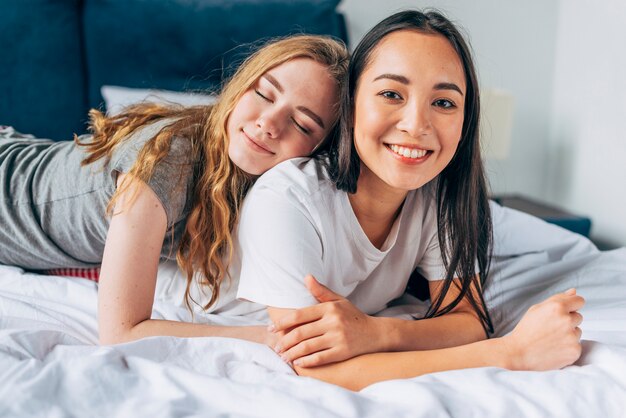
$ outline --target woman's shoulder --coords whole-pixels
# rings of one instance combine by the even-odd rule
[[[246,196],[243,203],[238,225],[240,237],[252,234],[262,234],[256,237],[264,242],[270,241],[283,246],[285,237],[292,237],[313,243],[315,239],[327,235],[323,232],[334,223],[322,221],[335,218],[338,203],[337,194],[333,192],[332,185],[319,161],[311,158],[296,158],[282,162],[261,176]]]
[[[333,184],[329,177],[323,161],[316,158],[306,157],[288,159],[280,163],[268,171],[258,178],[252,190],[271,189],[278,192],[288,192],[295,193],[302,196],[308,196],[316,194],[320,192],[332,189]]]
[[[120,145],[123,147],[142,148],[144,144],[156,136],[157,136],[160,131],[167,126],[170,125],[178,120],[177,118],[163,118],[151,122],[139,127],[132,132],[124,139]]]
[[[159,133],[162,129],[175,122],[178,118],[163,118],[140,127],[131,133],[115,148],[111,160],[114,167],[118,168],[129,169],[134,163],[139,154],[149,141],[153,140]],[[185,162],[190,158],[192,147],[191,139],[183,135],[173,135],[165,161],[178,163]]]

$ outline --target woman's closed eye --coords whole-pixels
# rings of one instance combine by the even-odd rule
[[[270,103],[273,103],[273,101],[266,95],[262,93],[260,93],[262,92],[258,89],[253,90],[255,91],[256,95],[260,97],[261,99]]]
[[[297,130],[298,130],[304,134],[307,135],[308,135],[312,132],[310,130],[300,123],[294,118],[292,117],[291,119],[293,123]]]

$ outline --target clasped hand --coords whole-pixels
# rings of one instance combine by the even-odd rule
[[[347,299],[333,292],[321,284],[313,276],[309,275],[305,278],[305,283],[309,291],[320,303],[312,306],[292,311],[281,318],[269,327],[269,331],[278,334],[279,338],[274,350],[286,361],[300,367],[313,367],[345,360],[361,354],[381,351],[382,346],[380,337],[379,320],[362,312]]]

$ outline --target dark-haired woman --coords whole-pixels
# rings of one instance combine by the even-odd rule
[[[516,329],[506,337],[484,340],[492,325],[480,292],[488,271],[491,239],[491,221],[478,140],[479,100],[478,85],[469,49],[456,27],[440,14],[408,11],[393,15],[375,26],[358,45],[350,63],[341,119],[342,131],[327,159],[297,159],[282,163],[259,179],[244,204],[238,236],[241,253],[239,297],[267,305],[270,316],[280,332],[287,331],[276,348],[286,361],[292,361],[297,372],[356,389],[377,381],[451,369],[486,366],[533,370],[556,368],[571,364],[580,356],[580,308],[585,301],[572,290],[553,297],[529,310]],[[370,317],[402,294],[413,269],[428,279],[433,303],[424,322]],[[328,288],[318,285],[311,274]]]

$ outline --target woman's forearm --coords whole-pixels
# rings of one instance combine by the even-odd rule
[[[464,312],[453,312],[439,317],[417,320],[405,320],[394,318],[377,318],[381,331],[382,339],[384,346],[384,351],[399,351],[428,350],[452,347],[484,340],[487,336],[478,318],[474,313]]]
[[[298,375],[312,377],[353,390],[359,390],[367,386],[381,381],[414,377],[429,373],[452,370],[490,366],[506,368],[514,368],[507,350],[506,344],[501,337],[456,347],[434,350],[368,354],[360,356],[341,362],[314,368],[296,368]]]
[[[222,326],[181,322],[175,321],[150,319],[141,322],[124,332],[112,338],[101,340],[100,344],[114,344],[132,341],[151,336],[199,337],[205,337],[210,336],[236,338],[266,344],[271,343],[270,338],[275,338],[268,333],[265,326]]]
[[[378,334],[385,336],[382,342],[388,344],[383,351],[402,351],[427,350],[452,347],[484,340],[487,336],[477,313],[466,295],[450,312],[438,317],[411,321],[389,318],[381,318],[384,327],[383,332]],[[462,285],[461,281],[456,277],[446,293],[441,306],[446,306],[450,304],[459,296]],[[441,295],[444,285],[444,280],[428,281],[429,290],[432,300],[438,299]],[[478,277],[470,287],[469,291],[473,296],[473,300],[481,300]]]

